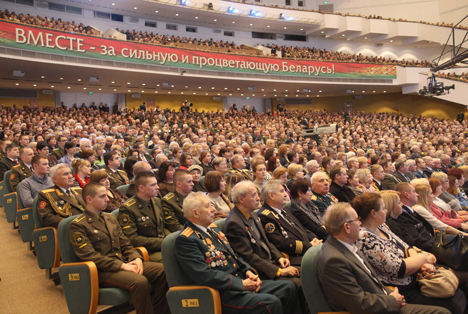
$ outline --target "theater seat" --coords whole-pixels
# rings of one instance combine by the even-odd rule
[[[176,232],[169,235],[163,240],[162,251],[163,262],[166,274],[167,281],[170,288],[167,294],[167,299],[172,313],[183,314],[222,314],[219,291],[206,286],[189,285],[178,263],[175,253],[175,241],[180,232]]]
[[[129,187],[129,184],[125,184],[127,185],[124,185],[117,187],[117,191],[118,189],[122,194],[126,195],[127,192]]]
[[[18,206],[19,208],[17,212],[17,219],[20,232],[22,241],[26,243],[27,242],[31,243],[30,244],[29,248],[32,249],[31,242],[32,244],[33,238],[34,226],[33,211],[37,209],[37,204],[38,200],[37,195],[34,199],[33,203],[33,207],[25,208],[22,203],[20,194],[18,191],[17,195],[18,201]]]
[[[125,290],[117,288],[99,288],[98,270],[94,262],[82,262],[75,254],[70,242],[70,235],[69,231],[71,222],[79,215],[76,215],[65,219],[61,221],[57,230],[59,246],[63,263],[60,267],[59,272],[69,312],[72,314],[87,314],[96,313],[97,305],[109,305],[113,306],[122,304],[131,301],[130,293]],[[141,251],[147,251],[143,248],[136,248]]]
[[[316,314],[321,313],[321,314],[334,313],[349,314],[349,312],[334,312],[332,308],[329,305],[323,292],[318,276],[317,266],[318,256],[322,247],[322,243],[318,246],[309,248],[303,257],[301,267],[301,279],[303,291],[312,314]]]
[[[18,208],[17,193],[13,191],[10,184],[11,170],[8,170],[4,175],[4,183],[3,187],[4,195],[2,198],[2,202],[3,204],[6,217],[8,223],[12,223],[14,229],[17,229],[16,222],[16,215]]]
[[[52,227],[45,227],[39,217],[36,205],[36,209],[32,211],[35,227],[33,234],[33,240],[35,248],[38,264],[40,269],[45,269],[46,273],[46,277],[49,279],[53,278],[52,273],[52,269],[60,266],[60,253],[57,238],[57,230]]]
[[[218,227],[219,230],[224,233],[224,229],[225,221],[226,220],[224,217],[223,219],[219,219],[214,221],[214,222]]]

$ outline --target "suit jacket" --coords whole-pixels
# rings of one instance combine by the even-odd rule
[[[329,236],[327,240],[323,245],[318,260],[318,276],[329,305],[336,311],[348,311],[352,313],[399,313],[399,306],[395,298],[390,295],[391,291],[387,288],[378,280],[376,275],[371,266],[359,250],[357,251],[360,256],[371,273],[367,271],[362,263],[358,260],[354,254],[333,236]]]
[[[446,166],[443,164],[441,164],[441,166],[440,170],[446,174],[448,174],[448,170],[447,166]]]
[[[429,178],[425,172],[418,170],[417,170],[413,173],[416,178]]]
[[[281,216],[279,215],[265,202],[264,206],[259,210],[258,215],[260,217],[262,224],[265,229],[267,237],[280,251],[288,254],[290,259],[291,265],[301,265],[302,257],[305,252],[312,246],[310,242],[314,238],[316,238],[315,234],[304,228],[302,226],[295,216],[285,209],[291,221],[306,234],[307,239],[304,239],[300,232],[286,220]]]
[[[133,247],[130,242],[123,233],[115,216],[109,213],[101,213],[105,223],[100,222],[97,216],[86,210],[80,215],[74,219],[70,225],[70,240],[75,254],[83,261],[91,261],[95,263],[97,268],[100,282],[104,281],[111,273],[117,272],[122,264],[136,259],[141,258],[139,254]]]
[[[394,176],[386,173],[384,178],[382,181],[382,182],[386,187],[386,188],[390,190],[394,190],[396,185],[402,181],[400,180]],[[405,181],[406,183],[406,180]]]
[[[107,172],[110,183],[110,187],[111,189],[115,189],[118,187],[129,183],[129,181],[127,176],[125,172],[121,170],[114,171],[107,166],[105,166],[106,173]]]
[[[10,184],[13,191],[16,192],[17,190],[17,186],[18,186],[20,182],[29,177],[32,175],[32,172],[30,168],[29,168],[21,161],[19,164],[12,167],[11,170]]]
[[[398,171],[395,171],[393,175],[399,180],[402,182],[410,182],[411,180],[410,178],[406,179],[403,174]]]
[[[148,204],[136,195],[128,200],[119,208],[119,220],[122,230],[125,235],[131,242],[134,247],[144,246],[149,252],[161,251],[162,243],[164,239],[170,232],[165,226],[165,222],[161,206],[161,201],[155,197],[151,199]]]
[[[270,243],[264,232],[260,219],[255,212],[251,214],[252,221],[256,226],[259,236],[254,232],[252,232],[251,227],[248,222],[248,218],[235,206],[226,219],[224,228],[226,235],[233,250],[255,269],[259,275],[263,278],[271,279],[275,278],[279,268],[278,260],[283,256],[275,246]],[[260,243],[264,243],[263,247]]]
[[[426,174],[426,175],[429,179],[434,171],[434,169],[427,167],[422,171]]]
[[[82,188],[70,188],[71,192],[75,197],[71,197],[64,193],[60,187],[54,185],[54,188],[41,191],[38,196],[38,210],[39,218],[46,227],[52,227],[57,228],[61,220],[68,217],[82,213],[86,207],[86,205],[81,196]]]
[[[346,185],[342,187],[337,184],[338,183],[332,182],[330,186],[330,193],[334,195],[338,200],[340,202],[349,202],[353,200],[355,198],[356,194],[347,186]]]
[[[0,160],[0,181],[3,181],[4,175],[7,171],[13,169],[11,168],[15,166],[19,164],[18,163],[6,157],[4,157],[4,158]]]
[[[201,230],[191,222],[187,221],[175,242],[175,252],[181,268],[190,285],[200,285],[207,286],[219,290],[222,299],[227,299],[237,295],[243,291],[243,286],[242,281],[245,277],[245,273],[250,270],[254,272],[251,266],[244,262],[242,258],[237,256],[229,245],[223,233],[219,231],[214,223],[209,226],[217,235],[217,239],[213,239],[206,233]]]

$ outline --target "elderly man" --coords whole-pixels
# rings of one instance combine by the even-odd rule
[[[50,169],[47,157],[43,155],[37,155],[32,158],[31,162],[33,169],[32,175],[28,178],[22,181],[17,187],[19,193],[21,197],[22,202],[25,208],[32,207],[34,198],[42,191],[52,188],[54,184],[52,180],[48,175]]]
[[[441,171],[445,173],[446,174],[448,174],[449,168],[450,168],[451,160],[449,155],[445,154],[444,153],[441,157]]]
[[[98,269],[99,282],[101,287],[110,288],[116,287],[129,291],[137,314],[171,313],[166,298],[168,287],[162,264],[142,261],[141,257],[123,233],[115,216],[111,214],[102,212],[107,208],[109,200],[107,196],[107,189],[99,183],[93,182],[85,186],[83,190],[83,197],[86,201],[86,208],[83,214],[74,219],[70,225],[70,241],[75,254],[83,261],[93,261]],[[153,296],[150,295],[149,282],[153,284],[155,290]]]
[[[119,221],[124,234],[128,237],[134,247],[143,246],[148,250],[150,261],[155,262],[162,262],[161,249],[163,240],[171,232],[166,228],[160,199],[157,198],[159,188],[153,172],[149,171],[141,171],[136,174],[134,184],[136,188],[136,195],[127,200],[120,208],[119,213]]]
[[[303,177],[309,181],[311,181],[312,176],[315,172],[320,171],[320,166],[317,162],[316,160],[311,160],[306,163],[306,167],[307,174]]]
[[[173,179],[175,186],[173,191],[165,195],[161,202],[166,223],[166,227],[168,228],[170,232],[174,232],[180,230],[187,220],[184,216],[184,213],[182,208],[183,202],[186,196],[191,193],[194,185],[190,172],[183,170],[176,170],[174,174]]]
[[[238,313],[243,310],[252,313],[277,313],[282,314],[299,313],[300,309],[295,286],[291,281],[272,281],[268,280],[262,281],[249,264],[236,255],[224,235],[213,222],[215,209],[211,205],[209,200],[205,194],[201,192],[191,193],[184,201],[183,208],[187,222],[175,241],[175,252],[184,275],[190,284],[207,286],[219,290],[220,294],[223,313]]]
[[[336,166],[331,169],[330,173],[330,177],[332,181],[330,188],[330,193],[336,197],[340,202],[351,202],[354,198],[356,196],[352,190],[347,186],[347,181],[348,177],[347,172],[345,167],[341,166]]]
[[[25,179],[31,176],[32,172],[32,168],[31,161],[34,155],[34,153],[32,149],[28,147],[20,148],[20,158],[21,160],[19,164],[11,168],[10,184],[13,191],[16,193],[18,184]]]
[[[354,313],[374,313],[435,314],[446,314],[451,312],[446,309],[432,306],[406,304],[405,300],[396,287],[393,291],[384,286],[379,280],[371,265],[355,246],[355,242],[359,239],[360,223],[357,213],[348,203],[338,203],[329,207],[324,217],[324,222],[327,230],[330,234],[328,240],[324,243],[318,259],[318,276],[329,305],[336,311],[348,311]]]
[[[262,197],[264,201],[263,207],[259,210],[258,215],[266,232],[268,239],[272,243],[281,251],[289,255],[291,265],[299,267],[301,264],[303,255],[310,247],[318,245],[323,240],[318,240],[315,234],[304,228],[294,215],[288,210],[284,208],[289,199],[288,195],[284,188],[281,180],[270,180],[262,187]]]
[[[399,161],[395,163],[395,167],[396,171],[392,174],[401,182],[411,182],[411,180],[408,175],[409,169],[408,165],[406,161]]]
[[[53,188],[44,190],[38,194],[38,210],[39,218],[45,226],[57,228],[61,220],[67,217],[80,214],[84,211],[85,205],[81,196],[81,188],[72,188],[74,183],[74,179],[68,164],[58,164],[50,169],[50,175],[55,186]]]
[[[427,178],[430,178],[433,172],[435,172],[434,168],[433,170],[434,165],[433,158],[429,156],[426,156],[422,158],[425,163],[425,167],[423,170],[424,173],[426,174]]]
[[[328,177],[324,172],[316,172],[312,177],[311,182],[312,180],[312,190],[313,194],[311,200],[318,208],[321,214],[322,214],[326,211],[327,207],[335,203],[339,202],[337,198],[332,194],[330,192],[330,185]]]
[[[247,169],[245,169],[246,165],[245,161],[242,155],[236,154],[238,155],[234,155],[231,159],[231,162],[232,170],[230,170],[230,173],[237,173],[241,174],[244,178],[246,180],[253,181],[253,177]]]

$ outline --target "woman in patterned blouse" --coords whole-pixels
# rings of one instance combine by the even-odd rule
[[[463,313],[466,302],[464,294],[459,289],[451,298],[437,299],[427,297],[421,294],[418,284],[413,276],[420,270],[433,268],[436,258],[432,254],[421,251],[419,253],[414,249],[410,247],[393,233],[385,223],[387,216],[387,210],[382,196],[376,193],[364,193],[352,200],[352,206],[356,211],[362,222],[361,231],[361,236],[357,243],[358,247],[365,257],[375,270],[380,280],[386,285],[394,285],[405,298],[408,303],[440,306],[449,309],[452,313]],[[394,202],[394,207],[390,209],[390,213],[397,216],[401,214],[401,204],[397,193],[396,192],[393,196],[398,198],[398,202]]]

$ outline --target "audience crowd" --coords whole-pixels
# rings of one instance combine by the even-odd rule
[[[455,80],[463,82],[468,82],[468,73],[462,72],[464,73],[458,74],[454,73],[456,72],[449,73],[445,73],[439,72],[435,75],[438,77],[445,78],[453,80]]]

